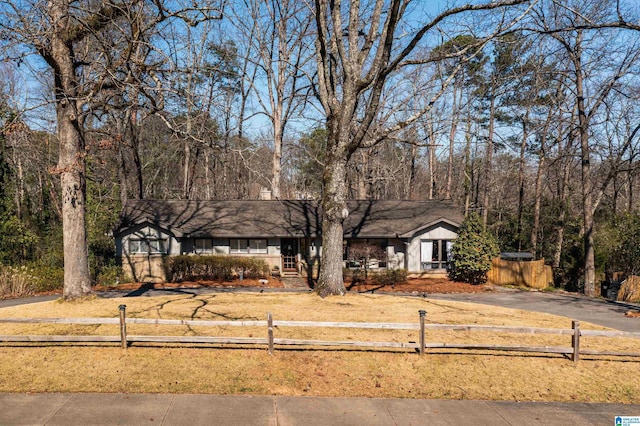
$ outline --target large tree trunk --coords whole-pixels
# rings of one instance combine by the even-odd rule
[[[48,62],[53,63],[59,146],[59,156],[58,169],[61,175],[64,261],[64,283],[63,296],[66,300],[79,298],[91,293],[85,218],[85,169],[84,144],[77,102],[77,84],[73,61],[74,55],[66,39],[69,25],[68,4],[65,0],[55,0],[50,3],[49,10],[55,31],[51,38],[51,56]]]
[[[349,214],[346,203],[346,169],[348,161],[348,155],[344,148],[339,148],[346,145],[345,141],[340,140],[340,135],[330,131],[329,142],[333,141],[339,146],[329,150],[323,175],[323,183],[322,206],[323,211],[322,230],[322,265],[316,289],[317,294],[323,297],[330,295],[344,295],[346,292],[343,279],[343,223]]]

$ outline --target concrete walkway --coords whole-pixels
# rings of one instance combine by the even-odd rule
[[[448,425],[614,425],[616,416],[640,416],[640,405],[567,403],[544,403],[485,401],[343,398],[256,396],[174,395],[158,394],[52,394],[0,394],[0,424],[5,425],[187,425],[305,425]]]

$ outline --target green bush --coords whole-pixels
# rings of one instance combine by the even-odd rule
[[[460,227],[458,232],[458,236],[454,242],[452,249],[452,255],[451,266],[449,273],[449,277],[455,281],[465,282],[475,284],[480,284],[486,282],[487,274],[491,267],[492,259],[499,255],[499,250],[495,237],[486,230],[482,223],[480,216],[476,212],[469,214]]]
[[[63,267],[41,265],[35,264],[30,267],[31,273],[34,277],[34,282],[35,290],[39,292],[44,291],[49,291],[63,288],[64,282],[64,271]]]
[[[36,292],[52,291],[63,287],[64,277],[64,272],[62,268],[45,266],[34,264],[17,267],[5,266],[0,266],[0,296],[5,296],[18,297],[30,295]]]
[[[189,281],[212,280],[230,280],[239,275],[242,270],[243,277],[249,279],[265,277],[269,271],[268,265],[261,259],[227,256],[186,256],[182,256],[168,257],[165,261],[165,268],[168,280],[174,282]]]
[[[105,266],[101,268],[96,277],[96,284],[99,285],[108,287],[109,286],[117,286],[122,280],[123,273],[121,267],[117,265],[111,265],[109,266]]]
[[[386,269],[386,270],[379,272],[372,276],[374,282],[379,285],[389,285],[394,286],[398,284],[402,284],[407,282],[408,276],[407,270],[403,269]]]

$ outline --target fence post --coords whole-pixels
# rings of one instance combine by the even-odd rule
[[[574,363],[577,363],[579,359],[580,334],[580,322],[576,320],[572,320],[572,328],[574,332],[572,338],[572,346],[573,350],[572,359]]]
[[[267,315],[268,329],[268,351],[270,355],[272,355],[274,351],[274,347],[273,328],[273,321],[272,314],[270,311]]]
[[[122,304],[124,305],[119,305],[120,321],[120,329],[121,343],[122,349],[127,349],[126,323],[126,305]]]
[[[419,310],[420,322],[420,330],[419,345],[420,345],[419,349],[419,353],[420,355],[424,355],[425,349],[425,321],[426,311],[424,310]]]

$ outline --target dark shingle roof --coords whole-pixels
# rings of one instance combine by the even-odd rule
[[[239,237],[260,237],[315,236],[321,234],[321,223],[322,213],[318,202],[303,200],[268,200],[217,201],[153,200],[131,200],[125,204],[121,217],[121,222],[117,232],[122,233],[132,226],[147,223],[153,224],[170,231],[177,237],[192,236],[228,238]],[[344,224],[345,237],[373,238],[378,237],[407,237],[424,228],[440,221],[444,221],[456,226],[460,224],[463,218],[460,210],[449,202],[443,201],[415,201],[362,200],[348,202],[349,215]]]

